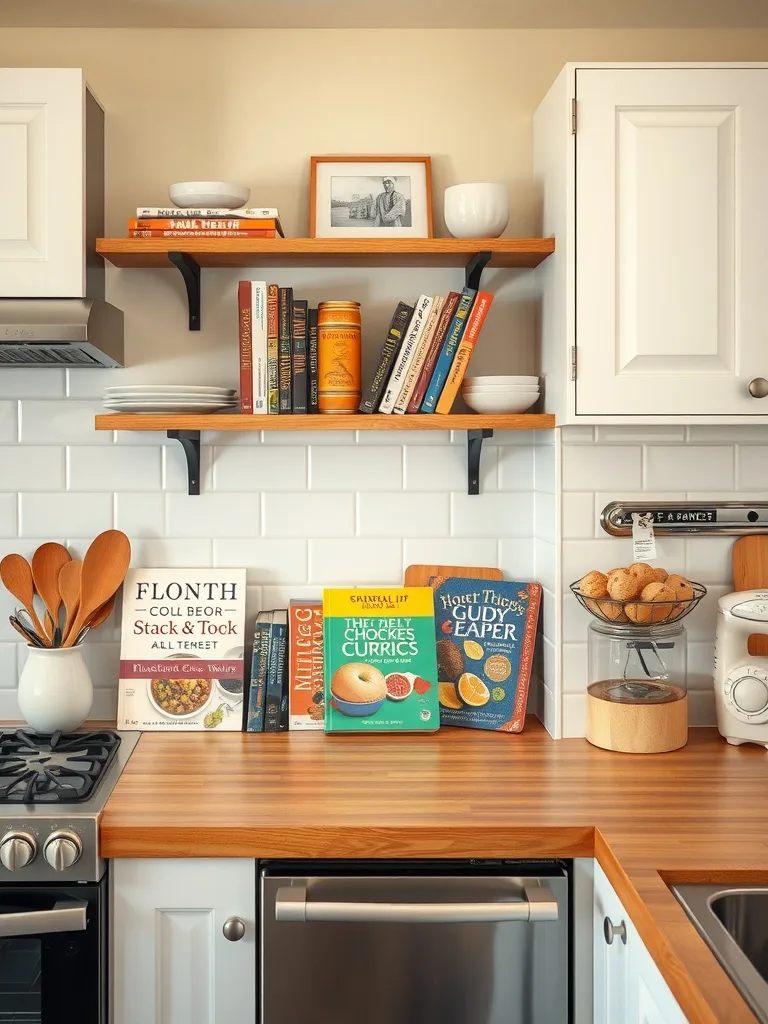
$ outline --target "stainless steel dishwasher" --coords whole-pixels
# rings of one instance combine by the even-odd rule
[[[304,862],[263,864],[260,869],[260,990],[261,1024],[563,1024],[569,1022],[569,879],[567,866],[560,861],[433,862]]]

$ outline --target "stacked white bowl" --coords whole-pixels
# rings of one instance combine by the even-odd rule
[[[461,396],[468,407],[477,413],[486,414],[504,414],[523,413],[539,400],[539,378],[535,376],[489,376],[465,377],[461,386]]]

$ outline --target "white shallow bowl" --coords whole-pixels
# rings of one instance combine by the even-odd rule
[[[444,218],[449,231],[455,237],[460,238],[499,237],[505,229],[509,220],[508,191],[507,185],[499,183],[476,182],[455,185],[446,189],[444,197]]]
[[[209,386],[163,384],[155,384],[151,385],[134,385],[112,386],[105,388],[105,395],[123,395],[138,394],[142,395],[155,394],[166,394],[177,393],[185,396],[190,394],[211,395],[216,397],[225,396],[231,396],[235,395],[235,389]]]
[[[471,386],[462,385],[462,390],[487,393],[510,393],[533,392],[539,392],[539,387],[535,385],[508,385],[490,386],[492,385],[483,386],[469,385]]]
[[[204,207],[221,207],[229,209],[236,209],[246,205],[250,196],[250,189],[237,183],[224,181],[188,181],[172,184],[169,189],[170,200],[179,208]]]
[[[465,376],[464,383],[468,385],[539,385],[539,376],[511,375],[488,375],[486,376]]]
[[[497,395],[492,395],[472,393],[463,393],[462,397],[469,408],[478,413],[485,414],[505,414],[522,413],[535,404],[539,398],[538,394],[525,395],[521,394]]]

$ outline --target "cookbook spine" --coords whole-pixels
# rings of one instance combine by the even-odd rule
[[[249,414],[253,413],[252,345],[251,330],[251,281],[240,281],[238,285],[240,376],[240,412]]]
[[[267,287],[266,282],[253,281],[251,285],[251,317],[253,410],[255,414],[263,415],[267,413],[268,392],[267,383],[267,314],[266,307],[267,297],[266,293]]]
[[[189,230],[176,229],[170,230],[147,229],[129,229],[128,238],[183,238],[187,237],[232,238],[244,238],[257,239],[276,238],[275,230]]]
[[[398,399],[403,386],[406,374],[428,321],[433,301],[432,297],[422,294],[416,304],[414,314],[390,375],[379,409],[380,413],[391,413]]]
[[[460,342],[476,292],[474,289],[466,288],[462,290],[461,298],[441,350],[421,408],[423,412],[434,413]]]
[[[278,312],[279,316],[278,330],[279,350],[278,364],[279,374],[279,413],[291,413],[292,409],[291,398],[291,351],[292,347],[291,332],[291,315],[293,295],[293,290],[289,287],[280,287],[279,292]]]
[[[435,296],[428,320],[412,358],[407,368],[402,388],[398,399],[393,409],[394,414],[405,414],[426,356],[427,351],[436,330],[445,300],[442,296]]]
[[[269,284],[267,290],[267,366],[268,388],[268,414],[279,414],[279,367],[278,344],[278,286],[274,284]]]
[[[264,727],[264,708],[268,661],[271,613],[262,611],[257,617],[254,634],[251,675],[249,687],[246,726],[246,732],[262,732]]]
[[[433,372],[449,327],[457,308],[461,294],[451,291],[447,297],[434,334],[428,347],[422,368],[410,399],[407,410],[408,414],[414,414],[419,412],[425,393]]]
[[[281,732],[282,706],[285,690],[286,649],[287,633],[287,615],[286,622],[276,621],[277,617],[276,613],[271,624],[269,646],[267,674],[265,721],[264,732]]]
[[[289,619],[289,730],[322,730],[324,717],[323,678],[323,627],[322,604],[320,600],[295,600],[290,601]]]
[[[159,218],[131,218],[128,222],[128,229],[179,230],[214,231],[249,230],[267,231],[274,232],[276,227],[274,219],[258,219],[234,217],[230,218],[207,218],[181,217]]]
[[[318,313],[317,308],[312,308],[308,310],[307,329],[307,361],[308,365],[307,404],[307,412],[311,414],[318,413],[318,349],[317,326]]]
[[[479,291],[473,305],[469,318],[443,390],[436,407],[436,413],[441,414],[446,414],[450,412],[463,379],[485,319],[493,301],[493,296],[489,293]]]
[[[307,300],[294,300],[292,304],[292,411],[297,414],[307,414],[307,327],[308,305]]]
[[[414,307],[399,301],[388,329],[385,341],[380,352],[377,365],[370,383],[363,395],[359,408],[360,413],[375,413],[378,408],[393,365],[410,321],[414,312]]]
[[[279,219],[278,209],[274,208],[238,208],[233,210],[222,207],[212,208],[147,207],[137,207],[136,214],[136,219],[155,218],[197,218],[206,219],[223,217],[228,218],[251,218],[275,220]]]

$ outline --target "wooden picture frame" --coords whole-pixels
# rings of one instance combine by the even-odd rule
[[[311,156],[310,195],[310,238],[433,238],[431,158],[427,156],[354,155],[350,156]],[[392,185],[387,188],[387,179],[391,179]]]

